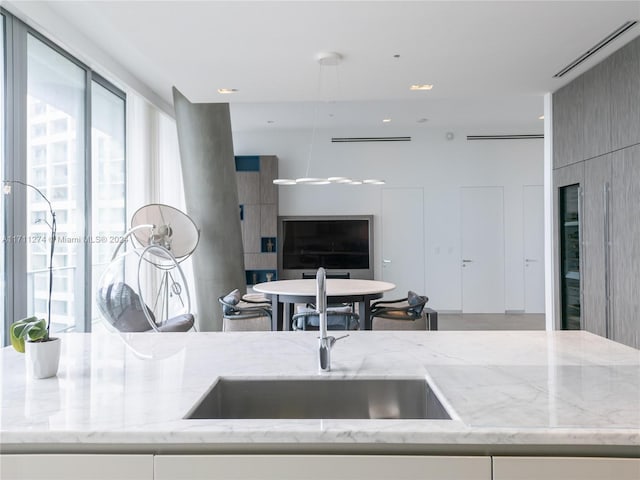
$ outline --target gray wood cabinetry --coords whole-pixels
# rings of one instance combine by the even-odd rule
[[[553,94],[553,110],[554,168],[559,168],[579,161],[588,159],[623,148],[640,143],[640,36]]]
[[[241,223],[243,240],[243,246],[245,255],[251,253],[259,253],[261,249],[260,225],[261,221],[260,217],[261,209],[259,204],[240,203],[243,207],[243,214]],[[248,270],[252,266],[245,265]]]
[[[609,317],[607,295],[610,283],[609,268],[610,260],[608,246],[608,241],[610,237],[610,214],[611,162],[611,154],[585,161],[583,192],[583,239],[582,243],[583,255],[583,303],[582,307],[583,329],[602,336],[607,336],[606,321]]]
[[[560,189],[567,186],[577,184],[581,186],[584,182],[584,162],[579,162],[554,170],[554,200],[554,216],[553,220],[556,230],[560,232],[560,205]],[[563,281],[560,274],[561,270],[560,260],[560,235],[554,235],[554,270],[559,281],[555,281],[555,311],[556,327],[560,329],[562,316],[561,309],[561,304]],[[580,259],[583,259],[582,248],[580,251]],[[579,222],[583,219],[579,218]]]
[[[640,349],[640,144],[614,153],[612,164],[612,190],[611,201],[612,223],[611,249],[612,281],[612,310],[611,339]]]
[[[278,186],[273,184],[274,179],[278,178],[278,158],[275,156],[261,156],[260,165],[260,203],[264,205],[278,205]],[[274,223],[276,218],[277,214],[274,218]]]
[[[553,122],[554,156],[553,160],[554,168],[560,168],[584,159],[583,148],[584,148],[583,99],[584,82],[583,77],[579,77],[553,94]]]
[[[577,153],[581,153],[583,159],[589,159],[607,153],[611,151],[611,110],[610,89],[602,86],[609,84],[610,70],[610,61],[606,60],[597,65],[582,76],[582,119],[583,133],[581,139],[577,138],[583,142]]]
[[[278,158],[274,156],[236,156],[236,175],[237,179],[246,275],[246,281],[248,285],[277,279],[277,247],[278,186],[273,184],[273,180],[278,177]]]
[[[640,36],[616,52],[607,60],[610,65],[610,78],[606,85],[609,85],[611,98],[611,129],[612,151],[639,143],[640,143]]]
[[[563,186],[580,183],[580,269],[580,327],[592,332],[631,346],[640,348],[640,36],[600,63],[553,94],[553,108],[554,224],[558,232],[554,241],[554,267],[556,272],[555,307],[558,328],[560,329],[563,300],[563,277],[560,260],[562,227],[559,223],[560,213],[559,193]]]
[[[640,256],[640,144],[613,153],[570,165],[554,171],[554,223],[561,231],[559,193],[564,186],[579,184],[581,205],[579,209],[580,237],[580,328],[636,348],[640,347]],[[559,280],[556,286],[556,318],[561,326],[563,293],[562,288],[560,235],[556,235],[554,253],[555,271]]]

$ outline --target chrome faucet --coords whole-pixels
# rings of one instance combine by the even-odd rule
[[[320,267],[317,272],[316,277],[317,288],[316,293],[316,307],[319,318],[319,366],[320,372],[328,372],[331,370],[330,355],[331,349],[338,339],[345,337],[336,338],[327,334],[327,309],[326,286],[326,273],[324,268]]]

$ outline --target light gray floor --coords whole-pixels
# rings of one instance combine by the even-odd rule
[[[544,330],[545,326],[545,314],[447,314],[439,313],[438,318],[438,330]]]

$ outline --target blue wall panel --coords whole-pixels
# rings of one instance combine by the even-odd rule
[[[253,171],[260,172],[260,156],[235,156],[235,163],[236,171]]]

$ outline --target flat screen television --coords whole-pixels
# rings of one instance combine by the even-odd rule
[[[325,267],[328,277],[345,278],[373,279],[373,216],[283,216],[278,218],[278,255],[279,279],[307,278],[313,276],[319,267]]]

